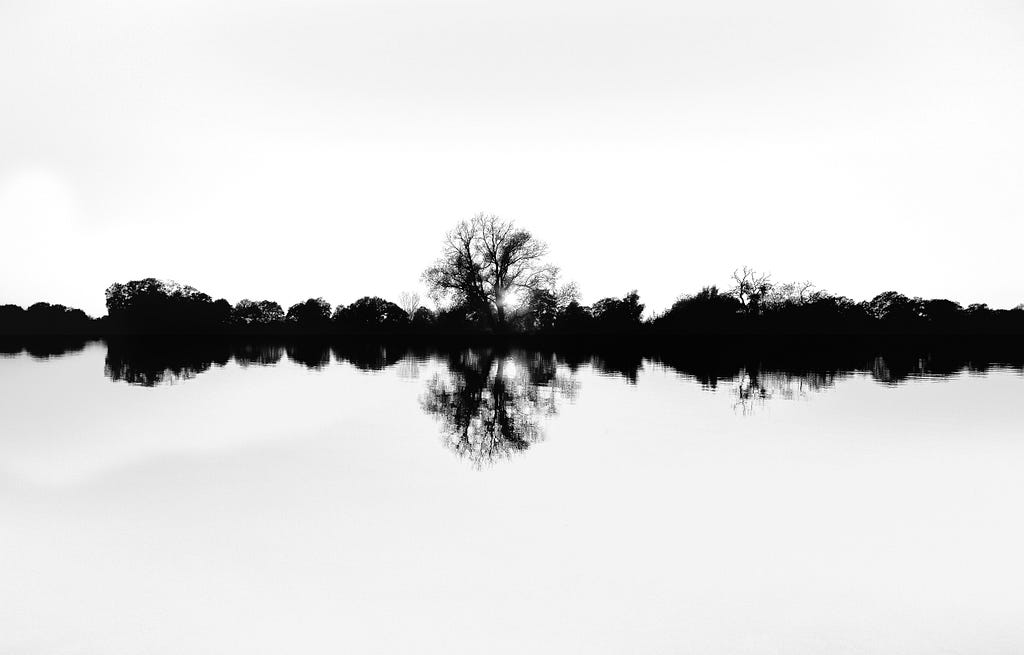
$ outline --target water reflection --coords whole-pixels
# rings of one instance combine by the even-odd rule
[[[292,361],[305,366],[310,369],[317,370],[323,369],[330,363],[331,355],[329,346],[313,342],[299,342],[287,344],[286,349],[287,357]]]
[[[821,391],[848,377],[865,374],[878,383],[892,385],[915,379],[942,378],[965,372],[982,373],[994,368],[1009,368],[1024,372],[1024,353],[1003,351],[995,353],[961,348],[950,348],[946,350],[922,351],[895,349],[880,352],[865,350],[803,352],[797,351],[753,352],[749,351],[704,353],[684,352],[655,353],[651,355],[649,361],[700,383],[705,389],[716,390],[721,383],[738,383],[746,396],[790,398],[795,394]],[[797,382],[798,389],[790,389]]]
[[[794,400],[807,398],[810,394],[818,393],[834,386],[837,378],[835,373],[830,371],[808,372],[797,374],[753,368],[741,370],[734,379],[732,392],[736,400],[733,407],[743,414],[750,414],[771,399]]]
[[[284,347],[278,344],[243,343],[232,345],[232,357],[241,367],[256,366],[272,366],[278,364],[284,356]]]
[[[416,653],[416,637],[481,606],[471,638],[448,652],[491,651],[510,617],[532,631],[504,651],[552,650],[706,652],[715,639],[730,636],[722,651],[747,651],[776,625],[779,639],[806,633],[807,618],[841,618],[835,640],[804,639],[807,652],[839,652],[852,641],[849,623],[875,652],[895,652],[922,633],[932,636],[918,651],[993,652],[1020,640],[1006,631],[1023,607],[1019,559],[1024,533],[1012,519],[1024,491],[1024,419],[1018,407],[1024,378],[1004,371],[973,380],[968,374],[1022,361],[972,352],[871,352],[816,355],[711,349],[700,352],[445,348],[400,345],[226,340],[222,343],[94,342],[79,354],[63,347],[11,346],[14,357],[0,359],[0,476],[4,537],[1,602],[63,637],[0,638],[42,652],[119,650],[90,640],[104,622],[114,625],[128,607],[141,645],[170,617],[194,633],[214,624],[228,626],[220,651],[230,652],[252,617],[274,617],[279,633],[258,634],[249,653],[279,637],[277,652],[316,652],[344,616],[357,632],[345,652],[392,634],[413,635],[380,650]],[[676,626],[687,615],[685,629],[637,648],[653,625]],[[456,626],[441,637],[445,645],[468,632]],[[971,641],[986,630],[994,635],[988,648]],[[595,647],[578,649],[578,635],[590,635]],[[949,379],[949,384],[907,382],[913,378]],[[911,628],[893,635],[894,615]],[[549,603],[537,608],[538,580]]]
[[[285,343],[172,340],[109,340],[106,345],[105,374],[111,381],[149,387],[191,380],[215,367],[221,367],[233,361],[242,367],[278,365],[286,356],[289,361],[314,371],[320,371],[329,366],[332,360],[340,364],[347,363],[362,371],[377,371],[393,366],[402,360],[409,352],[408,348],[371,344],[332,345],[314,341],[297,341]],[[22,350],[21,344],[8,349],[15,355]]]
[[[438,420],[445,446],[478,467],[524,451],[542,439],[544,419],[557,413],[561,402],[578,394],[577,372],[583,369],[633,385],[641,384],[642,372],[668,371],[707,390],[731,395],[736,413],[748,414],[770,402],[809,398],[849,377],[862,376],[889,387],[914,379],[947,377],[965,372],[980,374],[997,367],[1024,371],[1024,353],[1004,347],[994,352],[975,346],[930,349],[850,347],[829,350],[733,348],[725,347],[662,350],[562,348],[557,350],[492,348],[437,348],[398,343],[326,343],[314,340],[266,341],[124,339],[107,341],[103,372],[113,382],[150,387],[188,381],[233,362],[240,367],[273,367],[288,362],[318,373],[340,363],[364,372],[392,369],[399,378],[421,385],[418,396],[421,409]],[[88,345],[84,340],[49,339],[24,342],[0,340],[0,358],[27,356],[39,360],[71,355]]]
[[[362,343],[331,346],[335,360],[340,363],[347,363],[362,371],[380,371],[395,365],[408,355],[409,351],[406,347],[382,344]]]
[[[698,382],[706,390],[717,390],[722,383],[731,384],[743,398],[791,398],[832,386],[837,380],[861,373],[882,384],[899,384],[909,379],[945,377],[963,372],[984,373],[996,366],[1024,371],[1024,355],[1019,348],[1011,351],[1004,347],[994,352],[977,347],[946,347],[929,350],[852,348],[821,350],[735,348],[718,346],[703,349],[563,348],[556,350],[519,350],[499,356],[495,349],[458,349],[361,342],[327,343],[314,340],[278,342],[167,339],[107,339],[106,376],[113,381],[148,386],[185,381],[233,361],[242,367],[278,365],[286,356],[289,361],[315,371],[323,370],[333,362],[348,364],[362,371],[379,371],[398,365],[404,378],[417,378],[421,363],[432,359],[447,364],[454,375],[469,376],[469,365],[512,356],[541,384],[558,366],[573,374],[583,367],[634,385],[645,367],[663,368]],[[17,357],[23,352],[35,359],[49,359],[79,352],[88,344],[88,340],[48,338],[25,341],[0,340],[0,357]]]
[[[59,357],[83,350],[89,341],[83,338],[75,337],[47,337],[25,340],[6,338],[0,338],[0,358],[12,358],[25,351],[32,359],[43,360]]]
[[[158,347],[153,341],[114,340],[108,342],[105,363],[105,374],[111,381],[149,387],[190,380],[216,366],[223,366],[232,359],[233,353],[229,344],[220,342],[202,342],[180,341],[161,342]],[[242,361],[248,362],[243,353]]]
[[[154,386],[188,380],[233,361],[242,367],[278,365],[284,359],[314,371],[322,371],[333,362],[350,365],[361,371],[379,371],[398,366],[400,377],[417,379],[422,362],[433,360],[447,366],[451,388],[481,389],[486,380],[495,381],[495,370],[515,369],[525,385],[550,385],[562,379],[557,370],[574,374],[583,367],[634,385],[645,367],[666,369],[700,384],[705,390],[717,391],[723,383],[743,404],[778,399],[801,398],[830,387],[843,378],[862,374],[881,384],[894,385],[917,378],[940,378],[964,372],[983,373],[996,366],[1024,371],[1024,352],[960,347],[937,348],[932,350],[851,348],[813,351],[716,347],[702,350],[684,349],[643,351],[637,348],[533,350],[502,351],[485,348],[457,349],[359,342],[337,344],[317,341],[275,341],[145,340],[108,340],[104,371],[109,380],[144,386]],[[78,339],[46,339],[23,342],[0,339],[0,357],[16,357],[23,352],[36,359],[59,357],[81,351],[89,342]]]
[[[799,382],[806,391],[818,391],[849,375],[866,374],[881,384],[899,384],[910,379],[943,377],[965,372],[982,374],[993,368],[1011,368],[1024,372],[1024,352],[1019,348],[952,345],[928,349],[851,347],[827,349],[761,349],[749,346],[738,347],[716,343],[704,348],[606,348],[562,347],[556,350],[518,350],[516,357],[533,361],[532,370],[555,364],[574,374],[582,367],[635,385],[645,368],[664,368],[701,384],[705,389],[716,390],[721,383],[738,383],[744,396],[791,397],[782,387]],[[450,363],[462,360],[463,349],[363,342],[327,343],[315,340],[251,341],[167,339],[107,339],[106,375],[113,381],[150,386],[189,380],[232,361],[243,367],[277,365],[284,359],[312,370],[323,370],[333,362],[348,364],[362,371],[380,371],[400,364],[403,377],[417,378],[419,364],[430,359]],[[0,357],[11,358],[25,354],[37,360],[61,357],[82,351],[90,341],[85,339],[48,337],[28,340],[0,339]],[[776,381],[766,385],[766,375],[783,375],[786,385]],[[484,354],[487,349],[469,349]]]
[[[448,355],[444,372],[438,373],[428,381],[421,403],[424,410],[439,419],[442,426],[442,439],[445,446],[478,468],[525,450],[543,438],[542,420],[556,414],[560,400],[574,398],[577,390],[575,376],[561,374],[555,356],[519,351],[506,354],[489,349],[455,351]]]

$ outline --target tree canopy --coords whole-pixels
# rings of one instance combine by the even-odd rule
[[[506,328],[509,315],[520,310],[535,291],[554,288],[559,270],[545,261],[548,247],[525,230],[517,228],[514,223],[493,215],[479,214],[469,220],[460,222],[445,238],[440,258],[422,276],[434,299],[440,303],[463,305],[485,317],[492,327],[502,329]]]

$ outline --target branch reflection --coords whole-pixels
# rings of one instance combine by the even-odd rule
[[[575,398],[577,387],[575,376],[562,374],[554,355],[521,351],[499,353],[492,349],[458,351],[448,354],[445,371],[429,380],[421,400],[422,408],[440,420],[442,427],[442,441],[447,447],[478,469],[523,451],[543,439],[542,419],[556,414],[561,400]]]

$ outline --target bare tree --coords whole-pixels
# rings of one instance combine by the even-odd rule
[[[735,286],[729,291],[739,300],[748,314],[754,314],[760,311],[761,302],[773,287],[769,274],[759,273],[751,268],[745,266],[740,270],[735,270],[732,276]]]
[[[403,292],[399,294],[397,305],[407,313],[410,318],[414,315],[416,311],[420,306],[420,295],[415,292]]]
[[[814,299],[821,293],[811,281],[801,281],[772,284],[766,296],[761,303],[773,308],[779,308],[790,305],[802,305]]]
[[[495,327],[503,327],[506,323],[506,316],[520,308],[534,290],[553,289],[558,273],[557,268],[543,261],[548,251],[547,246],[524,230],[518,229],[512,221],[501,220],[498,216],[481,214],[462,222],[446,236],[441,257],[422,274],[432,296],[439,303],[450,301],[465,305],[484,314]]]

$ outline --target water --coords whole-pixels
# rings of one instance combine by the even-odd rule
[[[1019,653],[1024,647],[1024,473],[1024,378],[1019,367],[932,356],[865,358],[857,365],[773,366],[669,357],[484,350],[438,351],[375,347],[330,350],[313,344],[184,347],[153,352],[129,345],[90,343],[81,350],[8,348],[0,367],[0,652],[101,654],[260,653]]]

